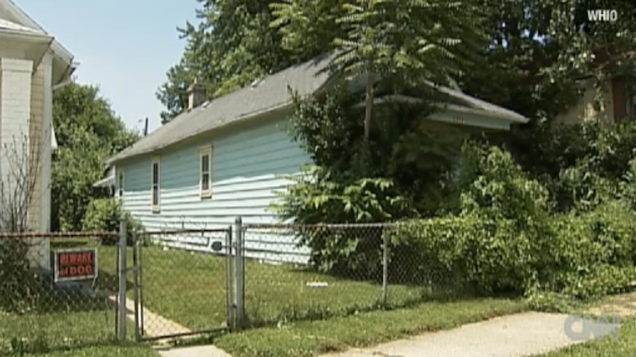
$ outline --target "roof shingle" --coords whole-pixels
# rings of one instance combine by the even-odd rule
[[[290,67],[282,71],[266,77],[252,85],[243,88],[205,103],[198,107],[179,115],[171,121],[116,155],[109,160],[109,164],[125,159],[155,151],[169,146],[202,133],[223,127],[229,124],[248,119],[265,112],[291,104],[292,98],[288,88],[292,89],[302,96],[310,95],[314,93],[327,83],[329,76],[327,69],[333,57],[329,55],[325,55],[310,61]]]

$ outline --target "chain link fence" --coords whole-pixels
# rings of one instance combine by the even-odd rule
[[[415,246],[402,238],[397,224],[266,225],[244,224],[239,217],[234,224],[224,227],[205,225],[201,228],[148,231],[129,234],[123,221],[119,233],[97,232],[30,234],[0,234],[0,354],[35,351],[136,338],[140,340],[157,340],[211,332],[280,324],[290,321],[321,319],[375,310],[403,307],[434,299],[463,296],[462,279],[443,267],[434,266],[425,258],[427,247]]]
[[[226,329],[229,318],[228,301],[231,301],[229,284],[234,277],[228,276],[231,271],[230,252],[231,227],[212,229],[186,229],[146,232],[134,238],[135,248],[128,256],[132,258],[128,265],[134,267],[133,285],[127,305],[133,306],[136,311],[136,334],[139,339],[148,340],[178,337]]]
[[[117,233],[105,232],[78,232],[74,233],[0,233],[0,355],[21,353],[109,342],[115,339],[116,313],[115,303],[118,287],[117,266]]]
[[[447,298],[461,294],[458,279],[444,269],[434,269],[418,259],[422,254],[411,254],[410,250],[418,248],[399,244],[395,224],[333,224],[329,225],[245,225],[243,238],[245,293],[245,325],[254,327],[293,320],[308,320],[347,315],[373,310],[402,307],[434,299]]]

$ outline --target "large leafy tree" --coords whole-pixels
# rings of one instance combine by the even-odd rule
[[[310,57],[312,53],[300,54],[284,49],[280,46],[282,37],[270,24],[274,18],[267,2],[258,0],[198,0],[200,8],[196,9],[198,24],[187,23],[184,27],[179,29],[180,36],[187,41],[186,48],[180,62],[168,70],[166,82],[158,90],[157,97],[166,106],[166,110],[162,115],[162,123],[166,123],[187,107],[187,87],[195,79],[204,84],[209,97],[215,97],[250,83],[254,80],[282,69],[296,62]]]
[[[609,76],[618,75],[628,76],[628,83],[634,83],[636,39],[636,24],[633,20],[636,13],[636,3],[629,1],[568,0],[564,1],[512,0],[494,2],[482,0],[485,17],[484,28],[492,42],[480,54],[484,59],[478,67],[470,68],[462,79],[462,86],[468,93],[519,112],[531,118],[532,123],[516,130],[512,136],[506,134],[518,160],[529,170],[541,175],[546,174],[555,178],[570,160],[564,160],[564,153],[575,153],[574,142],[561,135],[554,135],[554,118],[568,109],[580,98],[580,88],[575,80],[588,77],[596,86],[600,95],[608,89],[603,85]],[[588,17],[588,9],[615,9],[619,15],[616,22],[593,21]],[[580,136],[573,133],[571,137]]]
[[[477,10],[475,1],[452,2],[437,0],[361,0],[330,2],[317,2],[297,0],[287,0],[272,4],[276,18],[272,25],[280,28],[285,48],[303,53],[336,48],[339,54],[334,61],[334,66],[348,78],[362,77],[366,80],[364,126],[364,138],[368,140],[370,136],[375,83],[378,75],[404,81],[419,82],[426,80],[436,84],[446,84],[461,74],[462,63],[470,58],[480,39],[480,17],[475,15]]]
[[[107,193],[93,187],[93,183],[101,179],[105,168],[105,163],[108,157],[130,145],[138,138],[137,133],[128,130],[120,119],[115,115],[106,99],[100,96],[97,87],[71,84],[57,90],[54,95],[54,122],[58,144],[58,149],[54,157],[52,172],[52,229],[79,230],[88,204],[92,198],[102,197]]]

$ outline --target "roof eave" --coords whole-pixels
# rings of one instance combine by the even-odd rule
[[[473,114],[484,115],[484,114],[516,124],[525,124],[529,122],[529,119],[514,112],[510,114],[489,111],[481,109],[477,109],[453,104],[445,104],[444,107],[453,111]],[[393,94],[380,97],[374,100],[374,104],[381,104],[393,101],[416,104],[425,103],[424,99],[415,97],[398,94]],[[355,105],[358,107],[362,107],[366,104],[362,102]]]
[[[179,139],[174,142],[167,145],[151,147],[139,152],[130,155],[126,155],[126,152],[133,148],[132,146],[124,150],[107,160],[106,164],[109,166],[115,165],[119,162],[155,152],[159,150],[165,149],[182,142],[206,133],[210,133],[220,129],[224,129],[232,125],[245,122],[256,119],[262,116],[272,113],[285,110],[291,107],[293,103],[292,100],[272,107],[245,115],[230,123],[208,130],[195,132],[191,135]],[[144,141],[144,138],[140,139]]]
[[[66,77],[71,75],[77,66],[74,62],[74,57],[71,52],[67,49],[52,36],[48,35],[45,29],[32,18],[11,0],[0,1],[0,6],[7,12],[9,16],[15,18],[19,22],[27,26],[40,31],[44,33],[52,39],[52,42],[50,47],[54,55],[54,60],[56,59],[68,68],[63,75],[58,78],[54,79],[54,84],[62,82],[66,79]]]

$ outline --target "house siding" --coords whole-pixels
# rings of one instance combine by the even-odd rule
[[[35,231],[43,231],[48,228],[45,223],[48,217],[44,217],[46,198],[44,186],[48,188],[49,178],[42,175],[49,175],[41,169],[50,162],[50,158],[43,157],[43,145],[49,144],[42,135],[43,121],[45,109],[45,84],[51,61],[42,61],[34,71],[32,61],[28,60],[8,58],[1,58],[0,63],[0,81],[1,85],[0,108],[0,142],[9,147],[0,159],[0,169],[3,181],[8,179],[12,165],[30,165],[19,169],[28,171],[30,175],[35,175],[32,189],[30,193],[31,199],[28,214],[28,222],[29,228]],[[39,239],[32,241],[28,256],[33,267],[49,268],[48,239]],[[9,178],[8,181],[9,187],[14,179]],[[9,158],[7,155],[18,156]]]
[[[131,163],[119,165],[117,169],[124,171],[124,194],[122,198],[124,208],[140,220],[147,230],[203,229],[228,228],[240,216],[245,224],[279,223],[278,218],[267,207],[278,198],[273,191],[284,189],[288,182],[279,175],[298,173],[302,165],[311,162],[309,157],[286,133],[286,120],[279,119],[258,122],[242,129],[236,129],[213,135],[185,146],[161,153],[155,153]],[[278,261],[307,262],[308,250],[296,248],[293,239],[288,236],[269,234],[263,231],[248,230],[244,238],[249,257]],[[212,144],[212,198],[201,198],[199,188],[200,147]],[[153,157],[160,159],[160,212],[154,214],[151,209],[151,164]],[[182,237],[177,237],[168,242],[185,248],[210,250],[207,239]],[[225,239],[223,233],[210,234],[217,240]]]
[[[33,230],[44,232],[50,231],[50,217],[51,145],[50,120],[52,116],[51,67],[52,63],[51,54],[47,53],[36,69],[32,76],[31,87],[31,115],[29,125],[29,132],[31,155],[37,165],[37,178],[35,182],[31,205],[29,209],[30,224]],[[50,268],[50,240],[46,238],[32,239],[31,246],[31,257],[30,261],[42,268]]]

